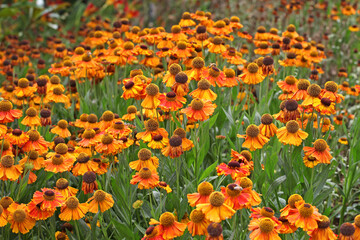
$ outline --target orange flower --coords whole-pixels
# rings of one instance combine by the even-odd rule
[[[210,115],[212,115],[216,107],[216,105],[211,103],[209,100],[203,100],[197,98],[193,100],[192,100],[191,104],[186,108],[181,110],[181,113],[187,114],[186,115],[190,121],[204,121],[208,119]]]
[[[261,123],[259,126],[260,134],[264,135],[265,137],[269,138],[275,135],[277,130],[277,128],[273,122],[273,117],[269,114],[263,114],[261,118]]]
[[[105,111],[102,115],[101,119],[102,119],[99,123],[98,127],[99,127],[101,131],[104,131],[111,127],[116,120],[115,121],[115,116],[113,112],[109,111]]]
[[[148,85],[145,90],[146,92],[146,96],[141,104],[142,107],[146,109],[156,109],[159,104],[160,104],[160,100],[158,99],[160,95],[159,92],[159,87],[156,85],[152,83]]]
[[[187,227],[192,236],[199,235],[205,235],[207,232],[207,226],[211,223],[205,218],[205,214],[202,211],[194,209],[190,214],[190,222],[187,223]]]
[[[183,152],[182,143],[182,139],[181,137],[177,135],[173,135],[169,140],[168,146],[162,149],[161,151],[164,156],[168,156],[171,158],[176,158],[181,156]]]
[[[223,175],[228,176],[226,175],[231,175],[232,179],[234,180],[238,178],[243,177],[250,175],[249,167],[243,163],[239,162],[236,160],[231,160],[228,164],[222,163],[216,167],[218,176],[219,175]]]
[[[250,194],[243,192],[242,193],[242,188],[238,185],[234,183],[233,184],[229,184],[225,189],[225,187],[221,187],[221,191],[225,197],[225,204],[226,204],[235,210],[238,210],[243,208],[246,207],[247,203],[248,203],[250,198]]]
[[[321,139],[317,139],[313,144],[314,144],[314,147],[304,147],[303,149],[306,156],[310,156],[316,158],[320,163],[329,164],[330,164],[330,160],[333,158],[330,153],[330,149],[328,145],[325,140]]]
[[[188,76],[183,72],[179,72],[175,77],[175,82],[173,86],[171,87],[172,91],[174,91],[177,95],[182,97],[186,95],[189,91],[189,89]]]
[[[226,47],[222,44],[223,42],[222,38],[218,36],[214,37],[212,42],[210,42],[208,46],[209,52],[213,53],[220,54],[226,51]]]
[[[138,184],[138,188],[141,189],[148,189],[156,187],[159,181],[159,177],[157,172],[155,171],[157,170],[151,170],[147,168],[142,168],[139,172],[132,176],[132,178],[130,181],[131,184],[134,185]]]
[[[176,111],[182,108],[184,103],[186,102],[186,99],[184,97],[178,96],[177,96],[175,92],[169,92],[166,94],[161,94],[158,99],[160,100],[160,104],[158,105],[163,111],[167,112],[172,111]]]
[[[79,190],[70,186],[69,185],[69,181],[64,178],[60,178],[56,181],[56,185],[54,189],[59,192],[64,196],[65,200],[72,196],[75,196],[78,191]]]
[[[308,94],[304,100],[301,105],[305,107],[309,107],[314,106],[314,105],[319,103],[320,101],[319,97],[321,93],[321,89],[322,90],[320,86],[316,84],[312,84],[308,87],[307,92]]]
[[[157,169],[159,164],[159,160],[156,156],[152,156],[152,154],[150,150],[143,148],[138,152],[138,156],[139,160],[133,161],[129,163],[130,168],[135,169],[133,170],[139,171],[143,168],[147,168],[151,170],[155,170]]]
[[[199,204],[208,203],[210,194],[213,192],[213,186],[211,183],[207,182],[203,182],[199,184],[197,188],[197,193],[187,194],[188,201],[190,205],[190,206],[195,207]]]
[[[224,240],[222,232],[223,230],[220,223],[210,223],[207,228],[207,232],[208,232],[207,236],[205,240]]]
[[[1,158],[0,167],[0,180],[6,181],[8,180],[12,181],[16,181],[20,176],[23,171],[21,165],[14,165],[15,162],[13,157],[9,155],[6,155]]]
[[[95,189],[96,191],[98,188],[98,184],[96,179],[97,177],[95,173],[91,171],[87,171],[89,172],[85,172],[83,176],[82,188],[80,189],[85,193],[83,194],[93,193]]]
[[[287,216],[287,218],[290,223],[295,225],[296,227],[301,228],[305,231],[311,231],[317,229],[317,221],[319,221],[321,216],[319,213],[317,208],[311,205],[306,203],[302,200],[295,203],[295,206],[297,210],[293,213]]]
[[[114,155],[120,152],[121,152],[121,146],[119,141],[115,139],[109,134],[105,133],[102,137],[100,142],[95,146],[95,150],[99,153],[105,154],[108,155]]]
[[[337,239],[337,235],[330,229],[330,221],[328,217],[324,215],[322,215],[319,221],[317,221],[318,228],[312,231],[309,231],[308,234],[310,236],[310,240],[335,240]]]
[[[68,125],[68,122],[65,120],[63,119],[58,121],[57,126],[51,129],[51,133],[57,134],[58,135],[63,138],[66,138],[71,136],[71,134],[69,130],[67,129]]]
[[[29,213],[25,204],[18,204],[14,202],[8,208],[9,214],[7,219],[10,224],[10,226],[12,230],[12,232],[25,234],[29,232],[35,225],[36,224],[36,220],[30,217]]]
[[[144,98],[145,96],[145,86],[140,77],[136,76],[132,80],[125,82],[124,81],[124,85],[122,88],[124,92],[123,91],[122,98],[124,98],[126,100],[132,98],[136,99],[134,100],[139,100]]]
[[[301,141],[305,139],[308,137],[308,133],[305,132],[301,130],[298,123],[294,120],[289,120],[291,121],[287,122],[286,126],[281,128],[277,130],[277,136],[280,142],[284,144],[288,144],[298,146],[303,142]]]
[[[133,121],[135,118],[137,113],[137,109],[134,105],[130,105],[127,109],[127,114],[123,115],[122,118],[124,120],[129,121]]]
[[[77,161],[73,168],[72,167],[72,172],[74,176],[84,175],[86,172],[91,171],[95,172],[97,170],[98,166],[95,162],[91,161],[90,162],[90,157],[88,154],[84,153],[80,153],[77,157],[76,159]]]
[[[332,102],[341,103],[342,100],[344,100],[344,96],[340,94],[337,93],[338,89],[338,85],[333,81],[329,81],[325,83],[325,85],[324,89],[322,89],[320,96],[322,98],[329,98]]]
[[[0,203],[0,227],[2,227],[6,226],[8,222],[7,220],[7,216],[4,209],[2,205]]]
[[[205,69],[206,71],[205,62],[202,57],[195,57],[192,61],[191,63],[192,69],[191,69],[185,72],[190,80],[194,80],[198,81],[202,79],[204,77],[203,74]]]
[[[190,93],[189,95],[194,98],[195,98],[213,101],[216,100],[217,96],[217,94],[213,92],[210,88],[211,86],[210,82],[205,79],[203,79],[198,82],[198,88]]]
[[[63,221],[79,220],[79,219],[83,218],[88,211],[89,208],[88,203],[79,203],[79,201],[75,196],[71,196],[65,201],[65,205],[61,208],[61,213],[59,214],[59,218]]]
[[[182,147],[183,151],[188,151],[192,148],[194,147],[193,141],[190,140],[186,138],[186,132],[185,130],[181,128],[178,128],[174,130],[173,135],[177,135],[181,137],[182,141]]]
[[[61,103],[62,103],[66,106],[64,107],[69,107],[70,105],[70,100],[67,96],[63,94],[64,90],[59,87],[56,87],[46,95],[46,100],[50,102]]]
[[[251,240],[264,240],[268,239],[275,240],[281,240],[281,239],[278,234],[279,234],[279,225],[271,219],[269,218],[262,218],[260,219],[256,219],[250,222],[249,227],[250,232],[251,230],[250,236],[249,236]]]
[[[236,183],[240,185],[241,188],[243,188],[242,192],[251,194],[250,195],[250,198],[247,204],[247,207],[260,205],[259,204],[261,203],[261,199],[258,193],[252,189],[253,184],[251,180],[249,178],[245,177],[239,179],[237,179]]]
[[[253,85],[257,84],[263,81],[265,77],[264,76],[260,74],[259,67],[256,63],[250,63],[244,71],[244,73],[240,75],[241,80],[246,84]]]
[[[277,85],[284,91],[292,92],[293,93],[297,91],[298,90],[297,83],[298,85],[298,80],[293,76],[287,76],[284,81],[281,81],[277,82]]]
[[[55,154],[49,159],[44,161],[45,171],[56,173],[69,171],[73,164],[73,159],[69,158],[67,158],[59,154]]]
[[[294,93],[291,98],[297,101],[304,100],[308,95],[308,94],[307,90],[310,85],[310,82],[306,79],[299,79],[298,83],[297,84],[297,88],[298,90],[294,92]]]
[[[154,119],[149,119],[149,120],[145,122],[145,127],[146,131],[144,132],[137,133],[136,137],[137,139],[141,139],[145,142],[149,142],[151,141],[153,136],[155,136],[159,134],[165,138],[169,137],[167,131],[163,128],[159,128],[159,122]]]
[[[58,191],[47,188],[42,188],[41,191],[37,191],[33,194],[33,198],[32,199],[33,203],[39,206],[41,210],[49,211],[54,210],[58,207],[61,207],[65,202],[65,197],[59,192]]]
[[[0,103],[0,123],[4,124],[5,123],[10,123],[14,121],[15,119],[19,119],[22,115],[22,111],[16,109],[14,110],[11,102],[7,100],[2,100]]]
[[[28,126],[32,128],[41,125],[40,119],[39,117],[36,109],[32,107],[31,107],[26,110],[26,114],[25,118],[21,121],[21,124]]]
[[[212,222],[220,222],[225,219],[230,218],[235,214],[235,210],[232,209],[229,205],[225,204],[225,195],[220,192],[215,191],[210,194],[209,199],[209,203],[198,204],[196,207],[203,212],[208,220]]]
[[[89,212],[96,213],[98,213],[99,209],[102,213],[103,212],[109,209],[114,205],[114,201],[112,195],[101,190],[97,190],[94,194],[94,196],[88,199],[89,207]]]
[[[243,144],[242,143],[242,147],[248,148],[251,151],[253,151],[257,149],[261,149],[269,140],[269,139],[260,133],[260,129],[256,125],[252,124],[248,126],[246,130],[246,135],[238,135],[240,134],[236,135],[241,138],[245,138],[245,140]]]
[[[156,134],[158,135],[152,136],[152,140],[148,143],[148,147],[152,148],[153,149],[162,149],[166,146],[167,146],[169,142],[168,138],[164,138],[161,134]]]
[[[12,92],[19,98],[26,97],[24,98],[30,97],[33,95],[36,90],[36,88],[31,86],[29,86],[29,80],[25,78],[20,78],[18,81],[18,86],[16,86],[14,91]]]
[[[78,142],[78,145],[82,147],[92,147],[96,145],[99,141],[99,140],[101,141],[97,135],[96,137],[96,132],[92,129],[85,129],[85,130],[82,135],[82,140]]]
[[[313,106],[318,112],[324,115],[329,115],[336,114],[335,105],[334,101],[333,103],[329,98],[321,98],[321,100],[314,103]]]
[[[19,146],[20,147],[24,145],[29,139],[29,136],[25,134],[22,130],[18,129],[14,129],[12,132],[5,136],[5,137],[10,143],[10,144]]]
[[[183,235],[187,225],[186,224],[177,222],[174,215],[173,214],[169,212],[164,212],[160,217],[159,221],[154,220],[156,219],[151,219],[149,224],[152,225],[158,225],[159,227],[159,231],[165,240],[169,240]]]
[[[360,215],[357,215],[354,220],[354,224],[353,224],[355,228],[354,238],[355,236],[355,238],[359,238],[360,236]]]
[[[54,212],[55,214],[56,209],[42,210],[40,204],[38,206],[32,199],[27,205],[27,210],[29,214],[30,217],[35,219],[36,220],[45,220],[52,216],[53,216]]]
[[[354,240],[356,239],[354,235],[356,230],[353,224],[346,222],[342,224],[340,228],[340,233],[338,237],[339,240]]]

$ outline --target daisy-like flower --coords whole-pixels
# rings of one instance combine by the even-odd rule
[[[311,205],[306,203],[302,200],[303,201],[299,201],[295,202],[296,211],[287,216],[287,218],[290,223],[295,225],[296,227],[301,228],[305,231],[310,231],[314,230],[318,227],[317,225],[317,221],[319,221],[321,216],[321,214],[319,213],[317,208]]]
[[[293,93],[297,91],[298,90],[297,83],[298,85],[298,80],[293,76],[287,76],[284,81],[281,81],[277,82],[277,85],[284,91],[290,92]]]
[[[169,142],[167,146],[161,150],[162,154],[167,157],[168,156],[171,158],[175,158],[180,157],[183,153],[182,143],[182,139],[181,137],[177,135],[173,135],[169,140]]]
[[[58,121],[57,126],[51,129],[51,133],[52,133],[56,134],[63,138],[66,138],[71,136],[71,134],[69,130],[67,129],[68,127],[68,122],[65,120],[63,119]]]
[[[9,134],[5,136],[7,137],[5,137],[10,143],[10,144],[19,146],[20,147],[24,145],[29,139],[29,136],[21,130],[19,129],[15,129]]]
[[[242,135],[238,134],[237,136],[241,138],[245,138],[245,140],[243,144],[242,143],[242,147],[248,148],[250,151],[254,151],[257,149],[261,149],[269,140],[268,138],[263,135],[260,131],[259,127],[253,124],[252,124],[248,126],[246,130],[246,135]]]
[[[33,194],[33,198],[32,199],[33,203],[39,206],[41,210],[45,210],[49,211],[54,210],[58,207],[61,207],[65,202],[65,197],[59,192],[55,190],[46,188],[42,188],[41,191],[37,191]]]
[[[303,158],[304,165],[309,168],[313,168],[314,167],[320,163],[319,159],[316,158],[310,155],[305,155]]]
[[[128,121],[133,121],[135,118],[137,113],[137,109],[136,106],[132,105],[130,105],[127,109],[127,114],[123,115],[122,118],[123,120]]]
[[[220,223],[210,223],[207,228],[207,232],[208,232],[207,236],[205,240],[223,240],[223,233],[222,235],[223,230]]]
[[[86,128],[87,121],[88,115],[89,114],[84,113],[80,115],[79,119],[75,119],[77,120],[72,124],[76,127],[81,128]]]
[[[29,85],[29,80],[25,78],[20,78],[18,81],[18,86],[16,86],[14,91],[13,92],[18,98],[25,97],[27,98],[28,97],[32,96],[36,90],[36,88]]]
[[[28,137],[29,135],[29,140],[23,145],[22,150],[25,152],[31,152],[29,151],[34,150],[38,151],[39,154],[42,154],[46,152],[48,148],[49,143],[46,141],[44,139],[37,130],[29,130],[27,133]]]
[[[1,157],[0,166],[0,180],[6,181],[8,180],[12,181],[16,181],[20,176],[23,171],[21,165],[14,165],[15,162],[13,157],[9,155],[4,155],[6,156]]]
[[[138,184],[138,188],[141,189],[151,189],[157,186],[158,182],[159,182],[159,178],[158,174],[156,170],[151,170],[147,168],[142,168],[139,172],[132,176],[132,178],[130,181],[131,184],[134,185]]]
[[[340,94],[337,93],[338,89],[338,85],[333,81],[329,81],[325,83],[325,85],[324,89],[322,89],[320,96],[322,98],[329,98],[332,102],[341,103],[342,100],[344,100],[344,96]]]
[[[356,230],[353,224],[346,222],[342,224],[340,228],[340,233],[338,237],[339,240],[354,240],[356,239],[354,235]]]
[[[315,105],[319,103],[320,102],[320,98],[321,90],[322,90],[320,86],[316,84],[312,84],[308,87],[307,92],[308,94],[304,100],[301,104],[302,106],[306,107],[310,107]]]
[[[206,69],[205,65],[205,61],[200,57],[195,57],[192,61],[191,65],[192,67],[193,68],[187,71],[186,72],[189,79],[192,80],[200,81],[204,76],[203,75],[204,70]]]
[[[89,207],[88,203],[79,203],[79,200],[74,196],[72,196],[66,199],[64,206],[63,205],[61,209],[61,213],[59,214],[59,218],[63,221],[79,220],[79,219],[83,218],[88,211]]]
[[[6,123],[10,123],[14,121],[15,119],[19,119],[22,115],[22,111],[17,109],[11,109],[13,108],[13,104],[10,101],[6,100],[2,100],[0,103],[0,123],[2,124]]]
[[[121,151],[121,146],[118,140],[114,139],[112,135],[106,133],[106,134],[103,135],[100,142],[95,146],[95,150],[99,153],[105,154],[108,155],[114,155]]]
[[[321,98],[321,100],[314,103],[313,106],[318,112],[324,115],[331,115],[336,113],[335,107],[335,103],[333,102],[328,98]]]
[[[213,114],[216,107],[216,105],[211,103],[209,100],[202,100],[197,98],[197,99],[192,100],[191,104],[186,108],[181,110],[181,113],[187,114],[186,115],[190,121],[195,121],[193,122],[200,121],[204,121],[210,118],[208,117]]]
[[[145,93],[145,86],[141,79],[137,76],[133,78],[133,79],[126,82],[124,82],[124,86],[122,88],[124,92],[123,91],[122,98],[124,98],[126,100],[132,98],[136,99],[134,100],[139,100],[143,98]]]
[[[213,38],[212,42],[209,43],[208,46],[209,51],[212,53],[220,54],[226,51],[226,47],[221,43],[223,43],[223,39],[221,37],[217,36]]]
[[[18,204],[14,202],[6,209],[10,212],[7,219],[10,224],[10,226],[12,230],[12,232],[25,234],[29,232],[35,225],[36,224],[36,220],[31,217],[30,216],[28,212],[27,208],[25,204]]]
[[[148,85],[145,90],[146,94],[146,96],[143,101],[142,100],[141,106],[146,109],[156,109],[156,107],[160,104],[160,100],[158,99],[160,95],[159,92],[159,87],[156,85],[152,83]]]
[[[295,120],[291,120],[285,124],[287,125],[277,130],[277,134],[276,134],[278,138],[281,143],[286,144],[298,146],[303,142],[301,141],[305,139],[308,137],[308,133],[305,132],[301,130],[299,125]]]
[[[27,113],[26,114],[25,118],[21,121],[21,125],[22,124],[26,126],[31,127],[31,128],[36,127],[41,125],[40,119],[38,115],[38,113],[36,109],[32,107],[31,107],[27,109],[25,113]]]
[[[213,190],[213,186],[211,183],[207,182],[203,182],[199,184],[197,188],[197,193],[187,194],[188,201],[190,205],[190,206],[194,207],[198,205],[198,204],[207,203],[209,202],[209,198],[210,194],[215,190]]]
[[[48,109],[45,108],[40,111],[40,118],[41,126],[47,126],[52,124],[51,117],[51,111]]]
[[[317,221],[318,228],[312,231],[309,231],[308,234],[310,236],[310,240],[335,240],[337,239],[337,235],[330,229],[330,221],[328,217],[324,215],[322,215],[319,221]]]
[[[244,73],[240,75],[241,80],[246,84],[251,85],[255,85],[263,81],[264,80],[264,76],[260,74],[259,67],[256,63],[250,63],[244,71]]]
[[[174,91],[175,92],[177,96],[181,96],[182,97],[186,95],[189,91],[189,84],[188,79],[189,81],[187,74],[183,72],[179,72],[175,77],[175,82],[173,86],[171,87],[172,91]]]
[[[280,223],[281,221],[281,227],[279,229],[279,233],[281,234],[285,234],[294,233],[297,229],[297,227],[289,223],[289,222],[285,217],[281,217],[281,215],[278,219]]]
[[[168,138],[164,138],[161,134],[156,134],[158,135],[152,136],[152,140],[148,143],[148,147],[152,148],[153,149],[162,149],[167,146],[169,142]]]
[[[14,156],[13,151],[13,147],[8,140],[4,139],[2,140],[0,140],[0,145],[2,148],[1,157],[7,155]]]
[[[169,92],[165,94],[161,94],[159,97],[160,102],[159,106],[163,111],[167,112],[172,111],[176,111],[182,108],[184,103],[186,102],[186,99],[183,97],[177,96],[175,92]]]
[[[60,87],[56,87],[51,91],[47,93],[45,100],[51,102],[59,103],[63,103],[64,104],[66,108],[70,106],[70,98],[63,94],[64,90]]]
[[[175,81],[175,77],[182,69],[180,65],[176,63],[174,63],[169,66],[169,70],[168,71],[163,78],[163,83],[165,83],[167,87],[172,87],[174,85]]]
[[[213,101],[216,100],[217,96],[217,94],[215,93],[210,89],[211,85],[209,81],[205,79],[201,79],[197,84],[198,88],[193,91],[189,94],[191,97],[201,99]]]
[[[89,204],[89,212],[96,213],[100,210],[102,212],[104,212],[109,209],[114,205],[114,201],[112,195],[101,190],[96,190],[93,197],[89,198],[88,202]]]
[[[264,240],[268,239],[275,240],[281,240],[281,239],[278,234],[279,234],[279,225],[271,219],[269,218],[262,218],[260,219],[256,219],[250,222],[249,227],[250,232],[251,230],[250,236],[249,236],[251,240]]]
[[[143,168],[147,168],[151,170],[157,169],[159,164],[159,160],[156,156],[152,156],[152,154],[150,150],[143,148],[138,152],[138,156],[139,160],[133,161],[129,163],[130,168],[135,169],[133,170],[139,171]]]
[[[169,137],[167,131],[163,128],[159,128],[159,124],[157,120],[153,119],[149,119],[149,120],[145,122],[145,127],[146,131],[144,132],[137,133],[136,137],[137,139],[141,139],[145,142],[149,142],[153,139],[151,138],[159,134],[165,138]]]
[[[173,135],[177,135],[177,136],[181,137],[182,141],[182,147],[183,151],[188,151],[194,147],[193,141],[190,140],[186,138],[186,132],[185,130],[181,128],[178,128],[174,130]]]
[[[65,200],[72,196],[75,196],[78,191],[79,190],[70,186],[69,185],[69,181],[67,179],[63,178],[59,178],[56,182],[55,188],[54,189],[59,192],[64,196]]]
[[[85,148],[90,147],[92,147],[96,145],[99,141],[99,140],[101,141],[97,135],[96,134],[95,130],[91,129],[85,129],[83,133],[82,134],[82,141],[81,139],[78,143],[78,145]]]
[[[73,168],[72,167],[72,172],[74,176],[84,175],[86,172],[91,171],[96,172],[98,166],[95,162],[91,161],[90,162],[90,157],[88,154],[84,153],[80,153],[76,158],[76,162]]]
[[[250,194],[248,193],[242,192],[243,189],[238,185],[234,183],[232,184],[227,185],[227,187],[221,187],[221,192],[224,194],[225,198],[225,204],[226,204],[235,210],[237,210],[241,209],[245,207],[249,201],[250,197]]]
[[[210,223],[210,221],[205,218],[205,214],[202,211],[194,209],[190,214],[190,222],[187,223],[187,227],[192,236],[199,235],[206,235],[207,231],[207,228]]]
[[[354,220],[353,226],[354,224],[355,230],[354,237],[357,238],[359,238],[360,236],[360,215],[357,215]]]
[[[84,193],[85,194],[92,193],[96,190],[98,189],[98,184],[96,179],[97,177],[95,173],[91,171],[87,171],[83,176],[82,188],[81,189]]]
[[[244,177],[239,179],[235,182],[242,188],[243,188],[242,192],[244,193],[248,193],[250,194],[250,198],[247,204],[247,208],[251,207],[252,206],[256,206],[260,204],[261,203],[261,199],[258,193],[252,189],[253,183],[250,178]]]
[[[299,81],[297,83],[297,91],[295,91],[291,98],[297,101],[304,100],[308,95],[308,94],[307,90],[310,85],[310,82],[306,79],[299,79]]]
[[[102,115],[101,119],[102,119],[99,123],[98,127],[99,127],[101,131],[105,131],[106,130],[112,126],[115,120],[115,114],[113,112],[109,111],[105,111]]]
[[[222,163],[216,167],[218,175],[224,175],[226,176],[230,174],[233,180],[250,175],[249,166],[245,165],[245,164],[240,162],[236,160],[231,160],[228,164]]]
[[[65,157],[59,154],[55,154],[48,159],[44,161],[45,171],[56,173],[62,172],[69,171],[72,166],[74,161],[73,160],[72,158]]]
[[[325,140],[321,139],[317,139],[313,144],[314,144],[314,147],[304,147],[303,149],[306,156],[308,156],[316,158],[320,163],[329,164],[330,164],[330,160],[333,158],[330,153],[330,149],[328,145]]]
[[[149,224],[152,225],[158,225],[160,234],[165,240],[169,240],[183,235],[187,225],[186,224],[177,222],[174,215],[173,214],[169,212],[164,212],[160,217],[159,221],[155,220],[156,219],[151,219]]]
[[[273,117],[269,114],[263,114],[261,118],[261,123],[259,126],[260,134],[268,138],[272,137],[276,134],[277,128],[273,122]]]
[[[212,222],[220,222],[225,219],[230,218],[235,214],[235,210],[232,209],[229,205],[225,204],[225,195],[220,192],[215,191],[210,194],[208,203],[197,204],[197,209],[202,211],[205,215],[208,220]]]

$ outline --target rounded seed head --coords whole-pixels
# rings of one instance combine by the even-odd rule
[[[199,69],[203,68],[205,65],[205,60],[204,62],[203,58],[199,57],[195,57],[192,61],[192,65],[194,68]]]
[[[294,120],[289,120],[291,121],[287,122],[286,127],[287,131],[291,133],[296,133],[299,129],[299,124]]]
[[[355,228],[351,223],[345,222],[347,223],[343,223],[340,228],[340,233],[344,236],[353,236],[353,233],[354,235],[356,229]]]
[[[297,84],[298,89],[301,90],[307,90],[309,88],[310,84],[310,82],[308,80],[304,79],[300,79]]]
[[[208,227],[207,226],[207,231],[210,237],[215,238],[220,237],[223,231],[222,227],[220,223],[210,223]]]
[[[190,220],[195,223],[199,223],[205,218],[205,214],[200,210],[198,210],[194,209],[190,214]]]
[[[275,226],[273,222],[270,218],[265,218],[261,220],[259,224],[260,229],[262,233],[268,233],[272,232]]]
[[[204,104],[202,100],[200,99],[194,99],[193,101],[192,99],[191,105],[190,103],[192,109],[195,110],[202,110],[204,106]]]
[[[320,95],[321,91],[321,87],[319,85],[315,84],[311,84],[308,88],[307,90],[308,94],[312,97],[318,97]]]
[[[175,221],[175,217],[172,213],[168,212],[166,212],[161,215],[159,221],[160,219],[160,224],[166,227],[168,227],[173,225]]]
[[[152,154],[151,151],[145,148],[141,149],[140,150],[138,153],[138,156],[139,160],[145,161],[150,159]]]
[[[259,135],[260,131],[258,127],[256,125],[252,124],[248,126],[246,130],[246,135],[250,137],[257,137]]]
[[[329,227],[330,225],[330,221],[328,217],[324,215],[323,215],[320,217],[320,221],[317,221],[318,227],[318,228],[323,229],[325,229]]]
[[[200,195],[204,196],[208,196],[212,193],[214,189],[213,190],[213,185],[211,183],[207,182],[203,182],[199,184],[197,190]]]
[[[259,66],[255,63],[250,63],[247,67],[247,69],[250,73],[254,73],[253,74],[258,72]]]
[[[269,114],[266,114],[262,115],[261,119],[261,123],[265,125],[271,125],[269,124],[273,123],[273,117]]]
[[[154,119],[148,119],[150,120],[146,121],[145,126],[146,130],[149,131],[155,131],[159,128],[159,124],[158,121],[157,121]]]
[[[298,109],[298,105],[297,101],[293,99],[290,99],[286,101],[285,104],[285,109],[288,111],[294,111]]]
[[[169,140],[169,145],[172,147],[177,147],[181,146],[182,142],[182,138],[180,136],[176,135],[172,136]]]
[[[174,63],[170,65],[169,70],[170,74],[175,76],[182,70],[180,65],[176,63]]]
[[[219,207],[223,205],[225,201],[225,197],[221,192],[215,191],[211,193],[209,197],[209,201],[212,206]]]

